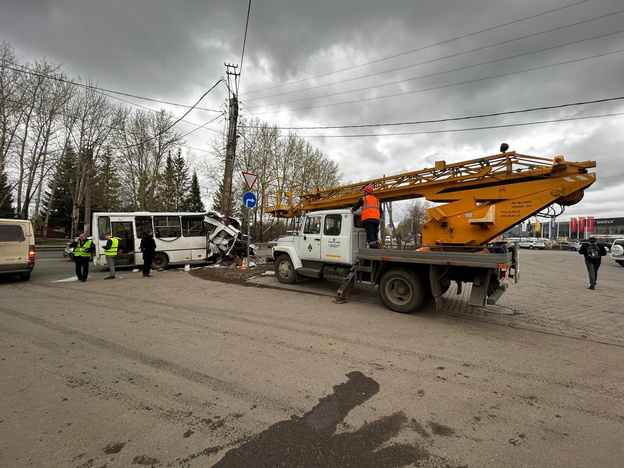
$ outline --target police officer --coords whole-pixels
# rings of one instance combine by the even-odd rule
[[[377,233],[379,228],[381,213],[381,206],[379,200],[373,194],[374,190],[371,185],[364,186],[364,195],[351,209],[352,213],[362,208],[361,216],[362,224],[365,230],[367,241],[369,248],[378,248]]]
[[[115,261],[117,253],[118,253],[119,239],[112,237],[110,231],[104,232],[104,236],[107,241],[104,247],[104,251],[108,267],[109,267],[109,276],[105,278],[106,280],[115,278]]]
[[[86,282],[88,276],[89,264],[91,257],[91,253],[95,250],[91,240],[87,238],[85,234],[80,234],[78,238],[69,245],[74,248],[73,252],[77,277],[82,282]]]

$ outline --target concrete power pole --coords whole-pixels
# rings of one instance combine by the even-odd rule
[[[237,125],[239,107],[237,95],[237,78],[241,75],[236,73],[237,65],[229,64],[225,63],[228,80],[228,89],[230,94],[229,103],[229,124],[226,151],[225,166],[221,204],[221,213],[225,218],[226,224],[229,224],[229,220],[231,203],[232,181],[235,157],[236,153]],[[234,76],[234,90],[230,85],[230,76]]]

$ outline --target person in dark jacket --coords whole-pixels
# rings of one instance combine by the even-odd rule
[[[144,262],[143,267],[143,277],[153,277],[150,273],[152,263],[155,257],[156,244],[153,236],[153,232],[150,228],[143,236],[141,240],[140,246],[140,250],[142,253]]]
[[[605,247],[602,245],[597,243],[595,237],[589,237],[589,243],[583,243],[578,252],[579,254],[584,255],[586,268],[587,268],[590,284],[589,289],[594,291],[597,281],[597,276],[598,270],[601,264],[601,258],[607,254]]]
[[[85,234],[80,234],[79,237],[70,244],[73,249],[73,253],[75,264],[75,270],[79,281],[86,282],[88,277],[89,263],[91,259],[91,255],[95,248],[91,240],[87,238]]]

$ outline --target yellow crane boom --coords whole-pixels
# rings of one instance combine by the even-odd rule
[[[362,195],[363,186],[372,185],[375,190],[374,194],[382,203],[423,197],[429,201],[441,204],[427,210],[427,221],[423,226],[422,240],[425,245],[447,245],[470,246],[483,245],[523,220],[537,213],[554,203],[566,206],[578,203],[582,198],[585,189],[595,182],[596,175],[587,171],[597,165],[594,161],[570,162],[559,156],[551,159],[519,154],[514,151],[452,164],[437,160],[434,167],[421,170],[323,190],[314,189],[311,193],[299,194],[297,202],[293,186],[265,193],[265,212],[278,217],[289,217],[298,216],[304,212],[348,207],[356,203]]]

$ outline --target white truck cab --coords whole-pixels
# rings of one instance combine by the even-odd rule
[[[325,273],[348,271],[356,261],[357,251],[367,246],[365,232],[361,225],[361,217],[359,212],[352,213],[348,208],[307,213],[302,218],[301,229],[297,234],[279,239],[276,246],[271,251],[276,264],[276,273],[280,282],[295,283],[297,274],[320,278]]]

